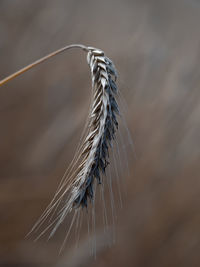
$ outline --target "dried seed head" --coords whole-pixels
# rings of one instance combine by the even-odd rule
[[[88,200],[93,200],[93,189],[95,178],[100,184],[102,181],[101,173],[104,173],[108,163],[108,150],[112,140],[114,139],[116,130],[118,126],[116,115],[119,111],[115,96],[117,92],[117,88],[115,82],[117,75],[114,65],[111,60],[106,57],[103,51],[92,47],[88,47],[89,51],[87,56],[87,60],[90,67],[94,94],[93,102],[90,117],[90,129],[85,141],[85,145],[82,152],[84,156],[84,163],[74,182],[70,202],[71,200],[71,207],[88,206]]]
[[[119,110],[117,102],[115,98],[118,92],[116,84],[117,74],[115,67],[112,61],[106,56],[102,50],[92,47],[84,47],[84,50],[87,51],[87,59],[91,72],[93,95],[89,117],[86,131],[86,135],[70,167],[66,172],[59,187],[53,199],[45,211],[31,231],[38,229],[53,211],[53,214],[58,207],[61,207],[57,214],[56,219],[43,231],[39,237],[43,235],[52,225],[53,229],[50,236],[52,236],[60,224],[61,224],[68,213],[73,210],[75,211],[79,208],[88,206],[88,202],[93,200],[95,198],[94,189],[95,183],[102,184],[104,181],[103,175],[109,162],[108,161],[110,147],[112,150],[112,141],[115,137],[116,130],[118,129],[117,114],[119,114]]]

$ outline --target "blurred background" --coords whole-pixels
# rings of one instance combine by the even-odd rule
[[[65,227],[61,227],[55,237],[48,242],[44,239],[35,243],[31,238],[24,238],[51,199],[66,168],[72,159],[87,116],[91,91],[90,76],[84,53],[78,50],[71,50],[43,64],[0,88],[0,266],[135,266],[139,267],[200,266],[200,152],[199,148],[200,132],[200,36],[199,32],[200,18],[200,0],[123,0],[102,1],[45,0],[41,1],[25,0],[0,0],[0,79],[54,50],[71,43],[80,43],[101,48],[114,62],[120,75],[118,86],[124,97],[125,118],[134,142],[136,157],[131,153],[129,144],[125,146],[130,169],[123,168],[120,177],[127,189],[123,197],[123,209],[117,209],[116,234],[116,243],[109,247],[105,245],[107,236],[104,235],[103,226],[98,229],[96,259],[90,256],[90,249],[84,228],[81,234],[78,249],[68,243],[64,253],[59,256],[58,252],[66,232]],[[124,133],[124,143],[128,139]]]

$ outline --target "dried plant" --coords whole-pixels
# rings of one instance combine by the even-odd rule
[[[84,45],[72,45],[62,48],[31,64],[1,81],[0,80],[0,85],[2,85],[19,75],[52,57],[68,49],[75,48],[80,48],[87,52],[87,59],[91,72],[93,95],[89,114],[82,141],[77,149],[74,159],[68,169],[65,173],[61,182],[53,199],[33,228],[32,231],[37,230],[49,216],[56,213],[56,218],[51,221],[47,228],[41,233],[39,237],[45,233],[49,228],[53,227],[53,229],[50,236],[52,236],[60,224],[61,224],[68,213],[73,210],[75,211],[72,221],[72,225],[77,214],[77,211],[84,207],[88,207],[88,203],[94,201],[95,197],[95,184],[102,184],[104,181],[103,175],[108,164],[109,149],[112,145],[112,141],[115,137],[116,130],[118,129],[117,114],[119,114],[118,103],[117,105],[116,97],[118,92],[116,84],[117,74],[115,67],[112,61],[106,56],[102,50],[96,48],[83,46]]]
[[[73,189],[69,200],[67,209],[76,208],[81,205],[83,207],[88,205],[88,199],[93,200],[93,185],[95,178],[100,185],[102,181],[100,173],[105,171],[108,161],[107,162],[108,154],[108,149],[111,144],[112,139],[115,137],[115,132],[118,127],[118,123],[116,117],[116,113],[119,113],[118,105],[115,99],[115,96],[117,92],[117,88],[115,82],[117,75],[115,68],[111,60],[105,56],[103,51],[95,48],[89,47],[87,59],[90,67],[92,79],[92,85],[94,93],[89,121],[89,129],[88,134],[83,144],[83,148],[80,155],[82,161],[78,169],[78,172],[73,183]]]

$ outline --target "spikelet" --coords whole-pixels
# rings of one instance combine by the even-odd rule
[[[87,59],[91,72],[93,96],[89,117],[89,121],[87,127],[87,134],[79,151],[77,156],[76,163],[79,162],[77,166],[74,162],[70,172],[73,168],[74,172],[70,175],[66,171],[66,176],[64,176],[64,182],[58,189],[56,195],[59,198],[54,198],[47,209],[41,217],[36,225],[37,228],[49,215],[55,207],[57,208],[64,199],[64,203],[60,209],[56,218],[56,222],[50,235],[51,237],[65,218],[67,214],[73,210],[78,210],[79,208],[88,207],[88,202],[92,202],[95,198],[94,189],[95,183],[100,184],[104,182],[103,175],[108,164],[109,148],[112,148],[112,141],[115,137],[116,130],[118,129],[117,114],[119,114],[119,110],[116,98],[118,92],[116,84],[117,74],[114,64],[109,58],[105,56],[103,51],[99,49],[91,47],[88,47]]]
[[[106,57],[103,51],[99,49],[91,47],[86,47],[82,45],[72,45],[65,48],[81,47],[83,50],[87,52],[87,59],[91,72],[93,96],[88,119],[85,136],[82,143],[78,149],[73,161],[65,173],[61,182],[51,202],[31,230],[29,234],[38,230],[47,219],[47,218],[51,217],[51,222],[41,233],[36,239],[43,235],[48,229],[53,228],[50,233],[50,237],[52,236],[63,221],[69,212],[74,211],[76,215],[78,210],[85,207],[95,199],[94,189],[95,183],[100,184],[104,182],[103,175],[108,164],[109,149],[112,149],[112,141],[115,137],[116,130],[118,129],[117,115],[119,114],[119,109],[116,99],[115,99],[118,93],[116,84],[117,74],[114,64],[108,57]],[[53,220],[54,214],[56,214],[56,218]],[[72,222],[75,221],[74,215]],[[47,55],[44,59],[49,58]],[[64,49],[59,50],[63,51]]]
[[[89,51],[87,56],[87,60],[90,67],[92,80],[92,85],[94,93],[93,102],[90,116],[89,133],[84,143],[84,147],[82,153],[83,159],[80,170],[74,182],[70,202],[71,208],[81,206],[83,207],[88,205],[88,199],[93,200],[93,187],[95,178],[100,185],[102,181],[101,173],[104,173],[107,165],[108,165],[108,152],[112,139],[114,139],[116,130],[118,128],[118,124],[116,114],[119,113],[118,105],[115,99],[115,95],[117,94],[117,88],[115,83],[117,75],[114,65],[110,59],[105,56],[103,51],[92,47],[88,47]]]
[[[76,215],[78,210],[84,207],[88,207],[88,202],[92,202],[95,198],[94,189],[95,183],[100,184],[104,182],[103,175],[108,164],[109,150],[112,146],[112,141],[115,137],[116,130],[118,129],[117,115],[119,112],[117,101],[115,99],[118,93],[116,84],[117,74],[114,64],[108,57],[106,57],[103,51],[99,49],[85,46],[81,44],[72,44],[59,49],[30,64],[0,81],[0,86],[1,86],[27,71],[49,59],[65,51],[73,48],[77,48],[81,49],[87,53],[87,59],[91,72],[93,95],[88,121],[86,127],[85,138],[83,138],[83,142],[79,147],[73,161],[65,173],[61,182],[51,202],[33,227],[29,234],[38,230],[50,215],[50,218],[51,223],[44,229],[37,239],[45,233],[49,229],[53,227],[50,237],[54,234],[57,228],[63,221],[68,213],[74,210]],[[69,233],[75,219],[74,215],[72,221],[69,231]],[[56,215],[56,219],[52,219]]]

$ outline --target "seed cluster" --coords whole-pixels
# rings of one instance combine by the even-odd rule
[[[115,98],[117,94],[117,87],[116,85],[117,73],[113,63],[110,59],[105,56],[103,51],[89,46],[88,50],[89,50],[87,58],[90,67],[92,79],[92,84],[94,92],[94,97],[91,111],[89,128],[90,127],[89,133],[85,140],[83,152],[82,153],[83,159],[79,173],[73,187],[71,200],[73,200],[72,206],[76,208],[81,206],[86,208],[88,205],[88,200],[93,200],[94,196],[94,182],[96,178],[98,184],[103,183],[101,174],[105,174],[105,170],[108,164],[109,153],[109,149],[112,145],[112,141],[115,137],[116,130],[118,129],[117,114],[119,114],[119,110],[117,102]]]

